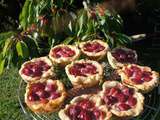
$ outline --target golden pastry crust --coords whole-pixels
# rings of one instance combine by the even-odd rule
[[[122,82],[127,85],[130,86],[131,86],[140,91],[144,93],[146,93],[150,91],[155,87],[158,86],[159,82],[159,73],[156,72],[151,70],[151,68],[146,66],[141,66],[134,64],[131,64],[123,66],[123,68],[119,70],[118,69],[118,73],[121,77]],[[141,84],[135,84],[131,79],[131,78],[126,75],[125,70],[126,68],[130,68],[132,66],[136,66],[142,70],[144,71],[148,71],[152,73],[151,78],[152,76],[152,80],[148,81],[150,82],[145,82],[145,81]]]
[[[74,98],[70,101],[70,104],[66,105],[65,108],[59,111],[59,116],[61,119],[62,120],[71,120],[69,116],[67,115],[67,111],[70,106],[75,105],[81,101],[81,100],[86,99],[87,99],[93,102],[94,104],[95,102],[95,107],[99,108],[97,109],[103,111],[104,115],[105,116],[98,119],[101,120],[110,120],[112,116],[112,113],[108,111],[108,108],[104,105],[102,103],[102,98],[101,100],[100,96],[92,94],[87,94],[89,95],[84,95],[78,96]]]
[[[103,75],[103,69],[102,64],[101,66],[98,62],[90,60],[86,60],[82,59],[83,60],[75,61],[74,61],[70,64],[65,67],[65,70],[67,75],[71,82],[74,86],[78,86],[89,87],[93,86],[97,84],[101,81],[102,81]],[[70,74],[69,69],[75,64],[77,63],[89,63],[93,64],[96,68],[98,70],[95,70],[99,73],[93,74],[88,74],[90,75],[85,74],[88,76],[77,76],[75,77],[74,75]]]
[[[19,73],[22,78],[25,82],[32,82],[45,78],[47,78],[55,76],[53,66],[51,60],[47,57],[38,57],[40,58],[35,58],[22,64],[21,69],[20,67]],[[51,68],[46,71],[43,71],[42,75],[40,76],[36,76],[34,77],[25,75],[25,73],[24,75],[22,71],[25,67],[25,66],[33,62],[37,62],[35,61],[43,61],[49,65],[50,67]]]
[[[108,51],[107,54],[108,61],[112,68],[117,69],[121,68],[125,65],[129,63],[124,63],[118,62],[112,54],[111,51]],[[126,48],[122,47],[124,48],[120,47],[122,49],[126,50],[126,51],[130,50],[135,53],[135,58],[137,61],[137,54],[135,50],[133,50]],[[115,47],[115,49],[116,49],[116,48]],[[114,52],[114,49],[113,50]]]
[[[80,43],[79,46],[83,54],[89,57],[90,59],[95,60],[99,60],[103,58],[104,56],[105,58],[105,54],[106,56],[108,49],[109,51],[109,45],[105,42],[101,41],[103,40],[96,39],[92,41],[82,42]],[[105,49],[99,52],[89,52],[84,50],[84,45],[87,43],[93,43],[96,42],[103,46],[104,48],[105,46]]]
[[[137,116],[143,111],[144,99],[143,95],[140,93],[135,90],[137,89],[134,89],[135,91],[133,95],[133,98],[134,96],[137,100],[137,104],[132,108],[128,110],[122,111],[121,111],[116,107],[116,104],[119,104],[117,103],[111,106],[111,107],[110,111],[115,115],[119,117],[133,117]],[[104,89],[99,93],[102,98],[104,97],[104,93],[107,88],[111,88],[116,86],[118,85],[122,85],[120,82],[116,81],[107,81],[103,84],[102,88]]]
[[[59,45],[58,45],[52,48],[49,53],[49,58],[52,60],[53,64],[59,64],[63,66],[64,66],[79,58],[80,54],[80,50],[78,49],[79,48],[74,45],[67,45],[61,44]],[[55,48],[59,48],[57,47],[67,47],[74,51],[75,51],[75,55],[71,57],[64,57],[56,58],[52,56],[52,52]]]
[[[61,106],[63,103],[67,95],[67,94],[64,87],[63,83],[62,83],[58,80],[46,79],[44,79],[40,81],[36,81],[35,83],[42,82],[40,83],[46,82],[50,84],[56,84],[57,86],[57,90],[55,91],[58,91],[61,95],[61,96],[57,98],[52,100],[48,100],[47,102],[37,101],[30,101],[28,100],[28,96],[30,92],[30,86],[34,83],[28,83],[26,89],[25,98],[25,102],[30,109],[34,112],[39,113],[45,113],[57,111]]]

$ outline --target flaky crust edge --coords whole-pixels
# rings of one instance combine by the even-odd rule
[[[74,61],[70,64],[65,67],[65,70],[68,77],[73,85],[76,86],[89,87],[93,86],[97,84],[101,81],[102,81],[103,75],[103,68],[98,62],[90,60],[86,60],[82,59],[83,60],[75,61]],[[76,63],[85,63],[87,62],[91,63],[97,67],[98,73],[93,75],[90,75],[86,77],[80,76],[75,77],[75,76],[70,74],[69,71],[69,70],[71,67],[72,66]]]
[[[79,49],[77,49],[79,48],[74,45],[69,45],[61,44],[59,45],[58,45],[52,48],[51,49],[49,53],[49,57],[51,60],[53,64],[61,64],[59,65],[64,66],[79,58],[80,57],[80,53],[81,53]],[[63,58],[65,57],[59,58],[54,58],[52,55],[52,50],[58,47],[63,47],[66,46],[75,51],[75,55],[73,57]]]
[[[135,90],[134,97],[137,98],[137,105],[133,108],[129,110],[125,111],[120,111],[116,110],[115,106],[112,106],[110,111],[115,115],[119,117],[134,117],[139,115],[143,110],[144,101],[144,97],[141,93],[137,92],[136,88]],[[102,89],[102,90],[103,91],[99,92],[99,94],[102,98],[104,97],[104,93],[106,89],[106,88],[110,88],[122,83],[118,82],[119,81],[107,81],[103,84]]]
[[[70,101],[70,104],[67,104],[64,109],[60,110],[59,113],[59,117],[63,120],[70,120],[69,116],[66,114],[67,111],[70,106],[75,104],[82,100],[83,99],[88,99],[94,102],[96,107],[100,110],[102,110],[105,114],[105,118],[101,118],[98,120],[110,120],[111,116],[112,118],[112,114],[109,110],[108,112],[108,108],[104,105],[103,106],[102,101],[100,97],[100,96],[93,94],[89,94],[87,95],[88,94],[84,95],[78,96],[74,98]]]
[[[25,82],[34,82],[38,80],[51,77],[55,76],[54,70],[51,60],[46,56],[43,57],[35,58],[22,64],[20,70],[19,69],[19,74]],[[25,68],[25,66],[29,63],[37,61],[39,61],[40,60],[44,61],[50,66],[52,67],[47,71],[44,72],[41,76],[35,77],[27,76],[22,73],[23,68]]]
[[[108,61],[112,68],[117,69],[121,68],[125,65],[128,64],[127,62],[126,64],[124,63],[118,62],[112,55],[111,51],[108,51],[107,54]],[[132,50],[135,54],[136,55],[135,57],[137,60],[137,54],[135,50]],[[130,50],[132,49],[126,48],[124,48],[120,47],[120,48],[128,50]],[[115,47],[115,49],[116,49],[116,48]],[[113,50],[114,50],[114,49],[113,48]]]
[[[40,81],[36,81],[36,83],[39,82],[44,82],[48,81],[54,83],[52,84],[57,84],[58,90],[59,92],[60,90],[61,96],[62,97],[57,97],[59,98],[53,100],[49,100],[47,103],[33,102],[28,101],[27,97],[29,92],[29,90],[31,83],[28,83],[26,87],[26,91],[25,95],[24,99],[25,97],[25,102],[27,105],[33,112],[38,113],[47,113],[54,112],[58,110],[59,110],[59,109],[63,103],[67,95],[66,91],[64,87],[63,83],[62,83],[58,80],[54,80],[50,79],[46,80],[47,79],[44,79]]]
[[[109,45],[101,40],[97,39],[96,39],[92,41],[91,40],[86,42],[81,42],[79,45],[79,47],[84,55],[88,56],[90,59],[95,60],[100,60],[105,57],[105,54],[106,56],[108,49],[109,51]],[[101,45],[105,47],[105,49],[97,53],[93,53],[85,51],[84,50],[83,48],[86,43],[92,43],[93,42],[97,42],[101,44]]]
[[[132,86],[133,87],[141,92],[146,93],[150,91],[156,87],[157,85],[158,87],[159,81],[159,73],[151,70],[151,68],[146,66],[141,66],[134,64],[129,64],[124,66],[123,67],[123,68],[118,70],[117,72],[121,77],[121,79],[123,83],[124,84],[128,86]],[[152,78],[153,78],[152,80],[148,82],[144,82],[143,84],[136,84],[133,82],[132,81],[125,73],[124,71],[126,67],[128,67],[132,66],[133,65],[137,66],[146,71],[150,71],[152,74]]]

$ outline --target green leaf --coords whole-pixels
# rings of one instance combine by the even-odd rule
[[[15,32],[11,31],[7,32],[0,33],[0,47],[2,48],[4,46],[6,39],[7,39],[16,34]]]
[[[83,24],[84,20],[83,22],[84,17],[83,13],[78,22],[79,24],[79,29],[77,35],[78,36],[79,36],[82,30]]]
[[[22,9],[22,12],[21,12],[19,17],[20,25],[24,28],[22,29],[26,29],[29,23],[28,24],[29,11],[29,7],[32,1],[30,0],[26,0]]]
[[[66,38],[63,42],[63,44],[67,44],[71,43],[74,39],[74,37],[70,37]]]
[[[16,33],[12,31],[8,31],[10,32],[6,32],[0,33],[0,41],[8,38],[14,35]]]
[[[116,42],[119,42],[123,45],[131,43],[131,38],[128,36],[124,34],[120,33],[116,33],[115,35],[116,35],[115,39],[119,41]]]
[[[4,70],[5,64],[5,59],[1,59],[3,60],[0,60],[0,74],[2,74]]]
[[[16,49],[19,57],[20,56],[23,58],[28,58],[29,54],[29,52],[28,47],[25,42],[21,41],[18,41],[16,45]]]
[[[71,5],[74,1],[75,0],[70,0],[69,4]]]
[[[2,51],[3,56],[5,56],[10,48],[11,48],[13,40],[11,38],[7,38],[9,39],[6,39],[5,44]]]

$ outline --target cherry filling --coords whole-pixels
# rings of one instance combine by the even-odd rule
[[[84,46],[84,50],[90,52],[96,52],[96,53],[101,51],[105,49],[106,48],[99,43],[97,42],[93,42],[91,43],[86,43]]]
[[[141,84],[145,82],[148,82],[152,80],[152,73],[148,71],[144,71],[139,68],[140,67],[134,66],[129,67],[131,68],[127,68],[125,69],[125,73],[126,73],[128,77],[130,77],[132,81],[136,84]]]
[[[86,74],[92,74],[90,75],[95,74],[97,73],[97,69],[93,64],[89,63],[75,63],[69,70],[70,74],[74,75],[75,76],[85,76],[86,78]]]
[[[105,93],[104,94],[104,98],[103,98],[105,103],[109,106],[112,107],[110,106],[114,105],[121,111],[123,111],[131,109],[133,107],[137,104],[137,100],[134,96],[133,98],[134,90],[132,88],[128,88],[124,86],[121,88],[120,89],[117,85],[116,87],[106,89]]]
[[[31,101],[45,101],[55,99],[59,97],[60,97],[60,93],[57,92],[56,89],[57,91],[57,86],[53,84],[47,83],[35,83],[30,86],[30,91],[28,96],[28,100]]]
[[[45,71],[49,70],[51,66],[50,66],[46,63],[45,62],[40,60],[40,61],[33,62],[29,63],[22,69],[22,73],[27,76],[32,76],[33,77],[40,76],[44,73],[42,72]]]
[[[116,49],[116,50],[112,52],[113,57],[119,62],[126,63],[135,63],[136,61],[136,55],[133,51],[129,50],[126,50],[120,48]]]
[[[67,111],[67,113],[71,120],[98,120],[101,116],[102,118],[104,113],[95,107],[95,104],[91,101],[87,100],[89,99],[85,99],[81,101],[78,103],[78,104],[70,106]]]
[[[52,56],[57,57],[55,58],[66,57],[73,57],[75,55],[75,51],[74,51],[68,47],[58,47],[52,50]]]

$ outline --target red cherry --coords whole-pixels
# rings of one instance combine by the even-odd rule
[[[126,68],[125,71],[125,72],[129,78],[130,77],[133,75],[133,70]]]
[[[64,53],[65,53],[67,57],[71,57],[75,55],[75,52],[69,48],[65,47],[67,48],[64,48]]]
[[[44,103],[45,104],[49,102],[49,100],[45,98],[40,98],[41,103]]]
[[[97,120],[102,116],[103,116],[103,112],[101,111],[96,109],[96,110],[93,111],[93,113],[96,119]]]
[[[127,95],[128,96],[133,95],[134,94],[134,90],[131,88],[126,88],[128,87],[125,88],[122,90],[123,94]]]
[[[116,103],[117,102],[117,98],[110,96],[106,96],[105,95],[104,100],[107,105],[112,105]]]
[[[50,99],[55,99],[61,96],[61,94],[57,92],[51,92],[50,97]]]
[[[71,67],[69,70],[70,74],[77,76],[78,76],[79,70],[74,68],[75,67]]]
[[[57,86],[53,84],[47,84],[45,88],[45,91],[51,92],[55,92],[57,88]]]
[[[45,62],[40,60],[41,61],[37,61],[36,63],[38,66],[42,66],[46,64]]]
[[[88,109],[94,107],[94,103],[88,100],[89,99],[85,99],[81,101],[77,104],[84,109]]]
[[[75,51],[74,51],[71,49],[67,47],[60,47],[53,49],[52,53],[53,51],[53,56],[58,57],[56,58],[65,57],[71,57],[75,55]]]
[[[134,72],[138,72],[136,73],[141,72],[141,69],[139,67],[135,66],[131,66],[130,69]]]
[[[23,74],[29,76],[33,73],[32,70],[31,70],[28,68],[24,68],[22,71]]]
[[[77,117],[80,113],[81,112],[81,108],[79,106],[73,105],[75,106],[71,106],[68,110],[68,113],[70,117],[74,118],[78,118]]]
[[[35,93],[41,98],[48,98],[50,94],[46,91],[42,90],[38,91]]]
[[[127,61],[131,63],[135,63],[136,62],[135,53],[133,51],[129,51],[127,54]]]
[[[42,75],[42,71],[41,67],[36,64],[30,69],[32,69],[33,75],[34,76],[41,76]]]
[[[142,76],[142,72],[141,71],[137,71],[133,73],[132,78],[133,76],[132,81],[133,81],[137,84],[142,84],[143,83]]]
[[[78,116],[79,119],[82,120],[91,120],[90,113],[85,110],[83,110],[83,112],[82,110]]]
[[[152,80],[152,75],[151,77],[152,73],[148,71],[144,71],[142,74],[142,80],[148,82]]]
[[[116,99],[117,98],[119,102],[126,102],[127,98],[127,96],[122,93],[120,93],[116,95]]]
[[[25,67],[29,69],[31,69],[34,65],[33,61],[32,63],[28,63]]]
[[[34,93],[30,93],[28,97],[28,100],[31,101],[38,101],[40,99],[39,96]]]
[[[114,56],[117,61],[122,62],[126,62],[126,60],[127,54],[126,56],[126,51],[120,48],[118,49],[117,49],[111,54]]]
[[[93,42],[95,43],[88,43],[84,45],[84,50],[90,52],[99,52],[105,49],[106,48],[97,42]]]
[[[105,90],[105,95],[111,95],[109,94],[111,89],[109,88]]]
[[[119,57],[120,61],[124,61],[126,58],[127,57],[126,54],[120,54]]]
[[[62,57],[58,54],[57,53],[62,49],[59,47],[55,48],[52,50],[52,56],[54,57],[59,58]]]
[[[128,99],[128,105],[132,106],[136,105],[137,101],[137,99],[132,96],[131,95]]]
[[[95,74],[96,72],[96,67],[90,63],[75,63],[77,64],[73,64],[75,65],[71,67],[69,71],[70,73],[71,74],[75,76],[86,76],[86,74]]]
[[[114,87],[110,89],[110,91],[109,95],[110,95],[114,96],[120,92],[121,91],[117,88]]]
[[[134,78],[134,79],[131,80],[136,84],[142,84],[144,81],[143,80]]]
[[[43,83],[36,83],[31,85],[31,90],[34,92],[41,91],[39,90],[44,90],[45,86],[45,84]]]
[[[128,105],[124,103],[122,103],[117,106],[121,111],[125,111],[130,109],[131,107]]]
[[[34,73],[41,68],[40,67],[40,66],[36,64],[32,67],[33,74]]]
[[[46,64],[47,65],[43,66],[43,70],[46,71],[51,68],[50,67],[50,66]]]

